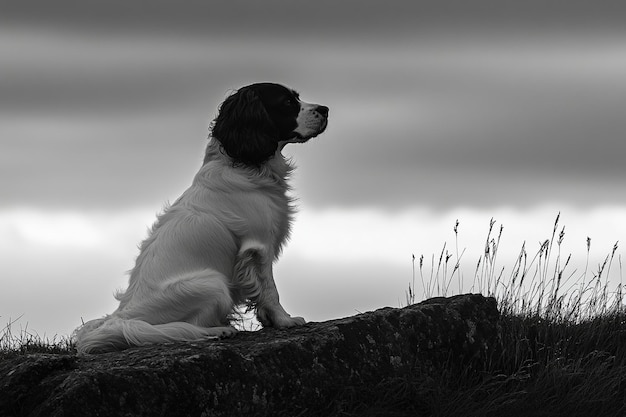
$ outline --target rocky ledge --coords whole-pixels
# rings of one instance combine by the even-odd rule
[[[284,330],[266,329],[256,332],[241,332],[231,339],[198,343],[178,343],[130,349],[121,352],[82,356],[70,354],[32,354],[7,359],[0,363],[0,416],[181,416],[324,415],[324,410],[336,399],[354,392],[354,387],[372,386],[407,373],[422,373],[426,378],[434,372],[453,367],[479,370],[497,348],[499,315],[495,299],[476,295],[461,295],[448,298],[435,298],[401,309],[387,308],[350,317]]]

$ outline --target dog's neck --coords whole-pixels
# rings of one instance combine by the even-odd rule
[[[215,165],[223,167],[227,167],[244,172],[248,175],[263,177],[277,182],[287,187],[287,180],[294,167],[290,161],[283,156],[280,149],[269,159],[261,165],[248,165],[237,162],[225,152],[220,143],[216,139],[210,138],[209,142],[206,149],[203,165],[199,172],[209,169],[208,165]]]

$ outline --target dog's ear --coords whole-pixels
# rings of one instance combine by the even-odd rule
[[[278,132],[254,89],[249,87],[244,87],[226,99],[220,107],[218,115],[212,124],[211,135],[220,142],[225,152],[237,163],[243,163],[249,165],[259,165],[274,155],[278,147]]]

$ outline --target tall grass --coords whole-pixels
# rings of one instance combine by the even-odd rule
[[[496,236],[494,232],[495,221],[491,218],[483,251],[476,264],[469,292],[495,297],[503,314],[541,317],[546,319],[576,322],[601,316],[624,312],[623,273],[621,255],[617,254],[618,242],[594,271],[589,269],[591,239],[587,237],[587,248],[585,268],[582,272],[569,270],[571,254],[563,260],[562,245],[565,238],[565,227],[559,226],[560,212],[556,217],[550,237],[540,242],[538,250],[530,258],[524,241],[509,274],[505,275],[506,267],[498,267],[498,254],[504,227],[500,226]],[[453,294],[456,283],[457,294],[467,288],[461,266],[461,261],[466,249],[459,253],[458,245],[459,223],[458,219],[454,227],[456,251],[452,254],[445,243],[440,253],[431,257],[429,273],[423,254],[418,260],[417,270],[423,289],[422,298],[426,299],[436,296],[448,296]],[[407,306],[420,301],[416,287],[416,257],[412,254],[412,279],[405,294]],[[617,279],[610,280],[616,262],[619,268]],[[616,282],[612,288],[611,281]]]
[[[501,317],[499,322],[501,349],[484,367],[481,374],[452,374],[443,371],[436,383],[437,389],[427,392],[428,404],[420,404],[420,409],[428,408],[428,415],[499,416],[556,415],[579,416],[617,416],[626,413],[626,311],[624,305],[622,261],[617,242],[610,253],[593,270],[589,264],[591,241],[588,237],[585,267],[582,271],[571,270],[571,255],[562,255],[562,244],[565,238],[565,228],[559,225],[560,213],[549,236],[540,243],[536,253],[529,255],[525,242],[509,272],[497,265],[503,227],[494,230],[495,222],[491,219],[483,251],[474,270],[470,290],[497,298]],[[417,262],[413,254],[413,275],[406,294],[407,305],[418,301],[416,289],[416,273],[424,290],[423,297],[448,296],[456,284],[458,293],[465,288],[460,263],[464,252],[458,252],[458,236],[459,224],[457,220],[454,230],[456,238],[456,253],[450,253],[445,244],[440,254],[431,256],[429,272],[422,255]],[[417,389],[412,393],[416,398],[426,396]],[[413,381],[414,376],[408,375],[406,380]],[[401,411],[396,415],[411,415]]]

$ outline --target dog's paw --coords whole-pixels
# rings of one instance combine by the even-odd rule
[[[228,338],[233,336],[237,334],[238,332],[238,330],[231,326],[227,326],[222,329],[219,335],[220,338]]]
[[[207,339],[217,339],[228,338],[234,336],[238,331],[234,327],[230,326],[225,326],[223,327],[215,327],[209,328],[205,337]]]
[[[306,324],[306,320],[304,318],[300,317],[290,317],[285,320],[282,321],[280,327],[286,327],[284,328],[299,326]]]
[[[306,322],[304,318],[300,317],[292,317],[285,313],[281,312],[276,313],[272,314],[272,311],[262,309],[257,311],[257,318],[261,324],[265,327],[283,328],[287,328],[304,325]]]

